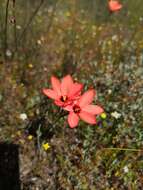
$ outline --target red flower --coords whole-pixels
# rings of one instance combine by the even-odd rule
[[[80,95],[81,91],[83,87],[83,85],[78,83],[74,83],[71,76],[70,75],[66,75],[61,81],[57,78],[53,76],[51,78],[52,89],[43,89],[43,93],[50,98],[55,100],[55,104],[59,106],[64,107],[73,103],[73,101],[78,99]]]
[[[68,122],[71,128],[73,128],[77,126],[79,121],[79,118],[86,122],[90,124],[96,124],[96,119],[95,115],[98,115],[102,113],[103,111],[103,110],[100,106],[94,105],[91,104],[95,95],[95,91],[92,89],[86,92],[76,101],[74,105],[70,105],[65,107],[66,110],[70,112],[68,116]]]
[[[109,8],[110,11],[113,12],[119,11],[122,7],[122,4],[117,0],[109,0],[108,4]]]

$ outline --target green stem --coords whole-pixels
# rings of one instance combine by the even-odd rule
[[[7,46],[7,37],[8,33],[7,35],[8,31],[7,33],[8,27],[8,13],[9,9],[8,11],[9,7],[9,2],[11,1],[7,0],[6,5],[5,18],[5,33],[4,31],[5,35],[4,44],[4,49],[5,59],[6,57],[6,53],[8,44]]]
[[[131,151],[142,152],[143,150],[139,149],[135,149],[125,148],[103,148],[103,150],[113,150],[117,151],[115,150],[119,151],[117,150],[122,151]]]
[[[15,51],[17,51],[17,36],[16,23],[16,12],[15,1],[13,1],[13,14],[14,24],[13,29],[14,27],[14,41],[15,47]]]
[[[59,116],[60,117],[56,117],[58,118],[51,124],[54,125],[63,117],[67,115],[68,114],[62,111],[64,110],[62,110]],[[63,112],[63,113],[62,114],[62,112]]]
[[[39,153],[38,151],[39,154],[39,157],[41,157],[41,145],[40,141],[41,133],[41,124],[40,124],[36,133],[37,133],[37,143]]]

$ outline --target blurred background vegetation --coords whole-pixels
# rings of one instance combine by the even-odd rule
[[[1,0],[0,3],[0,118],[0,141],[17,143],[20,147],[20,167],[21,183],[22,189],[27,190],[37,189],[60,190],[97,190],[143,190],[143,157],[142,153],[143,147],[143,80],[143,4],[142,0],[120,0],[124,7],[118,12],[114,13],[110,13],[108,9],[108,0],[26,0],[22,1],[14,0]],[[54,125],[50,122],[54,120],[59,111],[50,101],[41,94],[41,88],[49,86],[50,76],[54,74],[61,77],[68,73],[72,74],[75,79],[84,83],[86,89],[92,86],[97,90],[98,99],[96,99],[96,103],[104,107],[107,117],[103,118],[99,117],[98,122],[96,126],[89,126],[81,122],[79,126],[75,129],[71,130],[68,125],[66,119],[62,119]],[[46,151],[42,148],[42,143],[46,143],[47,141],[51,147]],[[126,148],[132,150],[121,150],[117,148]],[[25,119],[20,115],[25,113]],[[106,149],[115,147],[117,149]],[[28,137],[32,134],[32,138]],[[28,128],[30,124],[30,131]]]

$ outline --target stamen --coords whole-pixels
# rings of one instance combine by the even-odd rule
[[[68,97],[64,95],[65,96],[61,96],[60,100],[63,102],[67,101]]]
[[[80,113],[81,109],[78,105],[74,105],[73,108],[74,112],[76,113]]]

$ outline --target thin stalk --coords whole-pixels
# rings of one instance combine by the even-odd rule
[[[5,33],[4,42],[4,55],[6,59],[6,51],[8,46],[7,42],[8,32],[7,33],[8,29],[8,13],[9,9],[8,11],[9,7],[9,4],[10,0],[7,0],[6,4],[5,17],[5,24],[4,35]]]
[[[2,33],[3,29],[3,24],[2,20],[3,20],[2,10],[3,6],[1,4],[0,13],[0,30]]]
[[[103,148],[103,150],[109,150],[122,151],[130,151],[139,152],[143,152],[143,150],[141,149],[137,149],[123,148]]]
[[[60,117],[56,117],[58,118],[52,123],[53,126],[56,125],[57,122],[62,118],[68,114],[66,113],[62,113],[58,116]]]
[[[39,157],[41,157],[41,144],[40,140],[41,136],[41,124],[40,124],[37,131],[37,143],[38,149]]]
[[[51,16],[50,17],[50,21],[47,28],[47,31],[48,33],[51,27],[53,22],[54,16],[57,6],[57,4],[59,0],[57,0],[52,10]]]
[[[15,0],[13,0],[13,14],[14,24],[13,22],[14,26],[14,41],[15,47],[15,51],[17,51],[17,37],[16,24],[16,13]]]

